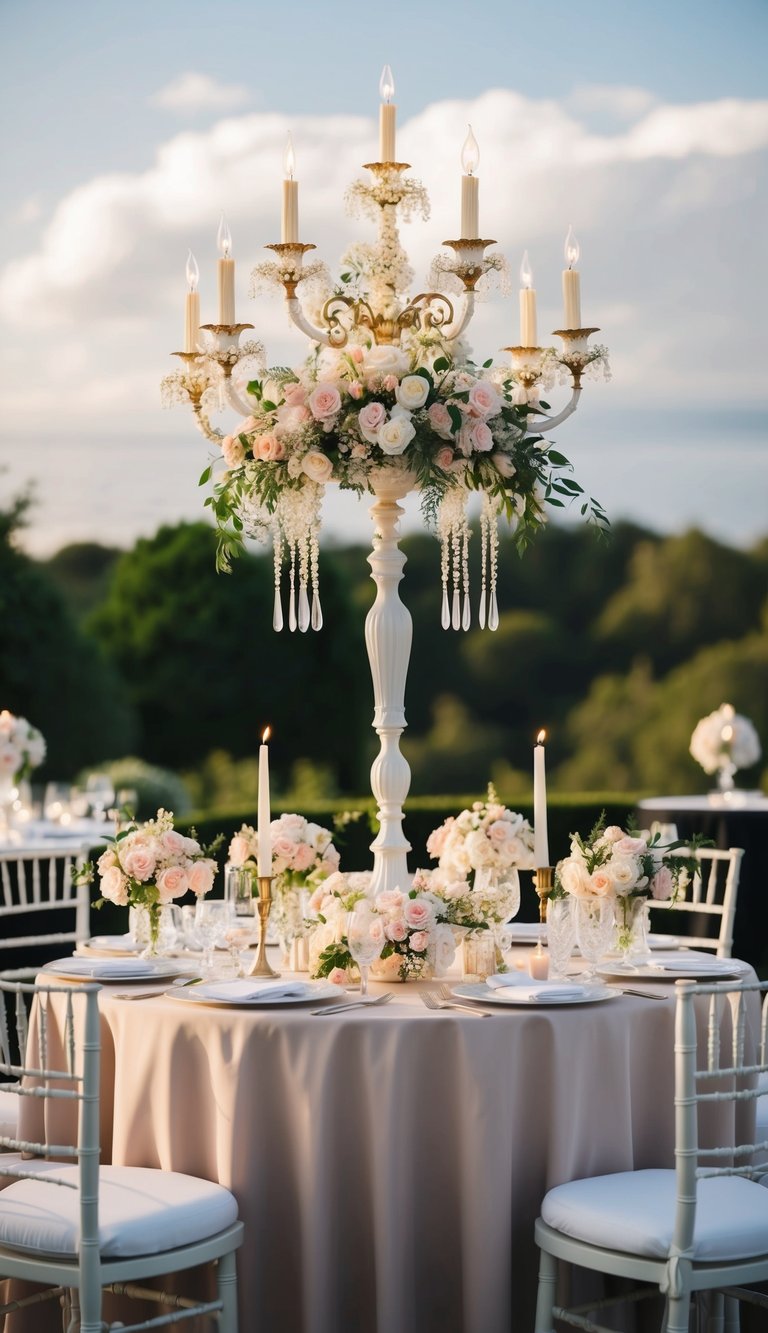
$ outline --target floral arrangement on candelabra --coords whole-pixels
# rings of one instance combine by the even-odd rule
[[[309,968],[311,975],[344,984],[355,966],[345,938],[347,918],[361,900],[369,901],[371,913],[383,922],[385,942],[380,958],[374,965],[373,974],[382,979],[406,981],[443,973],[453,961],[456,944],[454,925],[459,924],[457,902],[432,887],[432,875],[428,872],[416,872],[412,886],[406,893],[396,888],[373,896],[371,875],[367,872],[348,874],[335,873],[318,886],[308,903],[315,922],[309,933]]]
[[[3,709],[0,713],[0,784],[7,789],[30,776],[31,772],[41,764],[46,755],[46,744],[42,734],[23,717],[15,715]]]
[[[273,903],[270,918],[285,951],[292,941],[305,933],[305,894],[338,870],[339,853],[328,830],[295,813],[284,813],[270,823],[272,850],[273,883],[272,887]],[[244,824],[231,841],[229,848],[229,861],[231,865],[251,871],[254,891],[257,883],[258,833],[252,826]]]
[[[647,831],[625,830],[617,826],[606,826],[604,814],[586,838],[573,833],[569,856],[557,864],[552,897],[569,895],[587,905],[608,899],[614,906],[617,948],[625,955],[632,946],[634,933],[645,920],[648,901],[653,899],[670,906],[682,895],[699,867],[694,852],[702,839],[692,839],[686,843],[678,841],[663,845]]]
[[[731,704],[725,703],[697,723],[690,741],[690,753],[707,774],[717,773],[718,794],[725,795],[733,791],[735,771],[756,764],[761,756],[761,747],[757,732],[749,719],[737,713]]]
[[[223,840],[220,836],[204,848],[194,837],[183,835],[174,828],[172,813],[159,809],[155,818],[140,824],[133,823],[111,840],[96,864],[102,897],[93,904],[99,909],[107,900],[121,906],[131,906],[147,909],[149,929],[149,954],[157,953],[161,908],[190,891],[199,899],[212,889],[216,866],[212,855]],[[91,883],[95,868],[88,863],[77,877]]]

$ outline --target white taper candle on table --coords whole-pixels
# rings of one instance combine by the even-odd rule
[[[479,162],[479,148],[470,124],[461,155],[461,163],[463,168],[461,202],[461,225],[460,236],[464,239],[477,239],[479,235],[479,180],[476,173]]]
[[[394,162],[396,158],[396,106],[392,101],[395,91],[395,85],[390,65],[385,65],[382,72],[379,86],[382,103],[380,109],[379,162]]]
[[[199,293],[197,289],[199,278],[199,269],[193,253],[189,250],[186,268],[186,275],[188,287],[185,302],[185,318],[184,353],[196,353],[198,349],[200,318],[200,306]]]
[[[269,764],[269,748],[267,743],[271,729],[266,727],[262,736],[262,743],[259,750],[258,795],[258,818],[257,822],[258,842],[258,876],[272,876],[272,851]]]
[[[218,324],[230,326],[235,325],[235,260],[231,257],[232,243],[231,233],[225,217],[222,212],[217,235],[217,241],[220,257],[217,265],[218,287]]]
[[[295,155],[291,134],[288,133],[284,159],[284,170],[281,239],[283,244],[298,244],[299,236],[298,207],[298,181],[294,179],[295,167]]]
[[[520,274],[520,281],[521,285],[519,294],[520,308],[520,346],[528,348],[538,347],[537,334],[536,292],[533,286],[533,276],[527,251],[525,251],[521,265]]]
[[[580,253],[580,246],[573,233],[573,229],[569,226],[564,248],[565,256],[568,267],[562,272],[562,284],[564,307],[564,321],[563,328],[569,330],[581,328],[580,282],[580,274],[574,267],[578,261]]]
[[[534,748],[534,862],[536,868],[550,866],[548,842],[545,749],[544,743],[546,734],[543,730],[538,733],[537,742]]]

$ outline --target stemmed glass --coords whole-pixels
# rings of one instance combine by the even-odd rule
[[[587,968],[580,979],[591,982],[597,980],[596,965],[609,949],[613,938],[614,928],[614,914],[612,899],[592,897],[581,897],[576,902],[576,939],[582,956],[587,964]]]
[[[112,780],[106,773],[95,772],[88,775],[86,786],[86,790],[93,812],[94,819],[100,822],[104,821],[107,809],[115,802],[115,788]]]
[[[369,907],[358,904],[354,911],[347,917],[347,941],[349,952],[359,968],[361,981],[360,993],[363,998],[368,995],[368,978],[370,966],[381,954],[385,941],[384,925],[381,917],[371,911]]]
[[[237,924],[233,906],[229,901],[218,899],[207,900],[202,898],[196,902],[194,929],[199,945],[202,949],[201,970],[206,974],[212,974],[214,967],[214,951],[216,947],[228,947],[227,932]]]
[[[565,977],[576,939],[576,922],[575,901],[569,895],[561,898],[550,898],[547,907],[547,939],[549,955],[549,975],[551,979],[559,979]]]

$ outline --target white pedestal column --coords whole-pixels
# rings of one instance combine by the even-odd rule
[[[371,769],[371,786],[378,805],[379,833],[370,847],[374,854],[373,889],[374,894],[397,887],[405,891],[411,885],[406,856],[410,848],[402,830],[403,806],[410,784],[410,769],[399,748],[400,737],[406,725],[404,706],[405,687],[412,639],[412,622],[410,614],[400,599],[398,588],[406,558],[400,550],[398,522],[403,510],[398,503],[411,489],[413,477],[388,471],[380,473],[373,485],[376,501],[370,510],[374,523],[373,549],[368,559],[377,591],[376,599],[367,616],[365,634],[373,684],[375,706],[373,725],[380,739],[380,751]]]

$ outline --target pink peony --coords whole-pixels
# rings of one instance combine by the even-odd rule
[[[183,867],[174,865],[166,868],[157,877],[156,883],[161,902],[165,903],[175,898],[182,897],[189,887],[189,876]]]
[[[197,897],[201,897],[208,893],[212,887],[215,869],[215,862],[205,859],[194,862],[189,872],[189,887]]]
[[[308,406],[315,420],[324,421],[338,413],[341,407],[341,397],[335,385],[325,382],[320,382],[310,395],[308,401]]]

